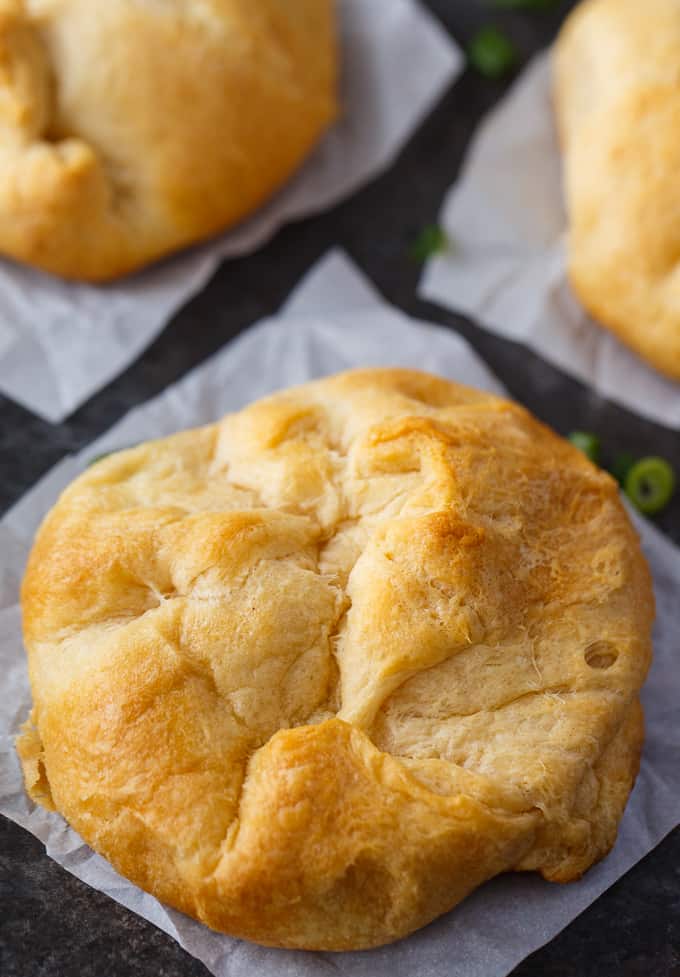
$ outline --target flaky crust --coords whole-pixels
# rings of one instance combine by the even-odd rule
[[[0,0],[0,253],[66,278],[100,281],[121,275],[239,222],[288,179],[335,116],[336,60],[333,0],[147,0]]]
[[[555,101],[564,154],[566,198],[569,217],[569,264],[571,281],[578,296],[592,315],[656,368],[675,380],[680,378],[680,183],[680,0],[584,0],[570,16],[558,40],[555,61]]]
[[[490,876],[514,869],[534,870],[558,882],[576,878],[610,849],[638,767],[643,732],[638,695],[649,664],[653,599],[649,573],[613,480],[515,404],[431,376],[400,370],[355,371],[277,394],[211,426],[125,451],[96,464],[66,490],[37,535],[21,596],[35,709],[20,744],[28,789],[36,800],[61,812],[84,839],[138,885],[217,929],[269,945],[355,950],[400,938],[444,912]]]

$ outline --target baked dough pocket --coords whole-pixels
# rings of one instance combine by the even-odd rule
[[[123,451],[96,463],[66,490],[36,536],[21,595],[35,709],[19,743],[28,790],[36,801],[59,811],[87,842],[137,885],[220,931],[270,945],[331,950],[367,948],[400,938],[448,910],[484,881],[501,872],[533,869],[552,881],[574,880],[610,849],[640,762],[642,723],[638,695],[649,664],[653,600],[649,571],[613,480],[516,404],[423,373],[388,369],[349,372],[277,394],[209,426]]]
[[[576,294],[592,316],[659,371],[680,381],[680,166],[680,0],[584,0],[569,16],[557,40],[554,63],[556,113],[564,156],[564,178],[569,230],[568,241],[569,275]]]
[[[51,0],[0,0],[0,254],[72,280],[105,281],[131,272],[174,251],[218,233],[244,219],[289,179],[336,116],[337,58],[334,0]]]

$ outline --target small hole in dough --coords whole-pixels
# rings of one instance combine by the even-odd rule
[[[615,646],[607,641],[598,641],[587,647],[584,654],[585,660],[588,666],[594,669],[608,669],[615,663],[618,658],[619,653]]]

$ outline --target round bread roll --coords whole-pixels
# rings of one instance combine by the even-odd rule
[[[38,532],[21,595],[35,709],[19,744],[31,797],[60,811],[86,841],[136,884],[217,930],[273,946],[335,950],[367,948],[398,939],[440,915],[497,872],[533,869],[554,882],[573,880],[609,851],[637,771],[643,734],[638,694],[649,665],[653,599],[649,573],[613,480],[516,404],[424,374],[395,369],[346,373],[269,397],[213,425],[126,450],[97,463],[67,489]]]
[[[586,0],[571,14],[558,40],[555,63],[555,102],[564,155],[566,198],[569,220],[569,266],[572,285],[588,312],[655,367],[672,378],[680,379],[680,91],[680,0]]]
[[[336,115],[336,60],[333,0],[108,0],[0,0],[0,253],[66,278],[95,281],[112,279],[231,226],[249,214],[289,178]]]

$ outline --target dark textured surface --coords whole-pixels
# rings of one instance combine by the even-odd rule
[[[225,264],[207,288],[178,315],[154,345],[124,375],[94,397],[63,425],[50,426],[0,396],[0,510],[6,508],[67,452],[86,446],[132,406],[152,397],[261,316],[275,312],[304,271],[330,247],[340,244],[364,268],[391,302],[410,313],[455,328],[471,342],[516,398],[563,434],[578,428],[598,432],[610,453],[663,454],[680,470],[680,439],[677,433],[651,424],[604,401],[520,347],[487,334],[462,319],[416,300],[415,293],[419,270],[408,258],[408,246],[421,227],[435,219],[444,193],[455,174],[475,124],[506,87],[467,73],[443,100],[391,171],[346,203],[316,219],[287,228],[255,256]],[[20,829],[0,818],[0,977],[198,977],[208,972],[159,931],[76,880],[47,858],[39,842]],[[680,977],[680,831],[675,832],[551,943],[519,966],[513,977]],[[496,13],[471,0],[429,0],[429,5],[462,44],[478,25],[491,19],[506,27],[525,58],[550,40],[570,3],[559,4],[549,13]],[[680,543],[680,498],[656,522]]]

